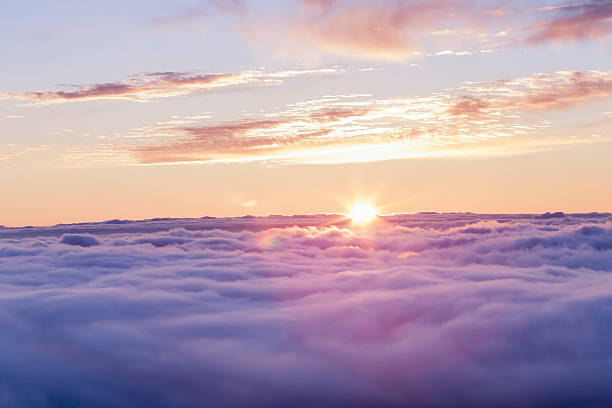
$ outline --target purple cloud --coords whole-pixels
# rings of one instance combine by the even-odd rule
[[[64,235],[59,242],[64,244],[85,247],[89,247],[93,246],[100,245],[100,243],[94,236],[84,235],[73,234],[71,235]]]
[[[574,3],[560,6],[544,7],[538,10],[543,11],[554,11],[559,14],[556,18],[548,22],[525,28],[534,32],[527,37],[526,42],[535,44],[553,42],[558,42],[589,39],[601,37],[608,35],[612,32],[612,0],[591,0],[581,3]]]
[[[101,406],[390,406],[469,407],[564,406],[606,406],[612,403],[608,380],[612,373],[610,320],[612,313],[612,214],[560,214],[555,216],[448,214],[418,214],[383,217],[370,226],[355,227],[339,216],[327,216],[129,221],[0,230],[0,379],[0,401],[6,406],[83,406],[95,401]],[[93,238],[100,245],[79,245]],[[61,243],[71,236],[74,244]]]

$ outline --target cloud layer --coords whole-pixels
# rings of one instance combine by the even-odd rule
[[[459,406],[606,406],[612,404],[610,388],[612,333],[612,215],[606,214],[520,216],[457,214],[419,214],[386,217],[367,227],[355,227],[338,216],[311,216],[223,219],[127,221],[18,229],[0,228],[0,405],[10,407],[103,406],[423,406],[436,407]]]

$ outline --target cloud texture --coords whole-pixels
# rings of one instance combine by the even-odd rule
[[[485,82],[467,82],[458,87],[424,97],[381,99],[366,95],[350,95],[328,96],[287,106],[284,111],[260,113],[245,119],[211,125],[169,126],[148,127],[143,135],[147,145],[128,148],[140,163],[163,163],[287,159],[306,162],[361,161],[432,155],[442,152],[491,144],[497,141],[516,144],[533,143],[533,139],[541,138],[541,129],[551,125],[542,114],[533,115],[534,111],[544,112],[575,108],[590,102],[609,98],[612,94],[612,71],[560,71]],[[609,137],[609,132],[604,132],[602,137]],[[162,143],[151,144],[156,139]],[[542,141],[553,144],[552,140]]]
[[[550,21],[526,28],[533,31],[526,40],[531,43],[558,42],[576,40],[581,40],[602,37],[609,35],[612,31],[612,0],[593,0],[580,3],[570,3],[559,6],[543,7],[538,11],[555,12],[559,14]]]
[[[296,70],[272,72],[264,72],[260,70],[250,70],[234,73],[201,74],[188,72],[144,72],[131,75],[129,79],[121,82],[102,83],[82,86],[77,84],[74,90],[66,91],[40,91],[21,93],[5,93],[0,95],[11,98],[35,101],[39,103],[58,103],[97,100],[118,100],[147,101],[162,98],[185,96],[199,92],[244,86],[261,86],[282,84],[284,79],[312,74],[326,74],[339,72],[338,69],[329,68],[313,70]]]
[[[422,1],[371,1],[315,0],[304,0],[303,5],[303,13],[291,20],[291,25],[294,36],[305,40],[334,53],[351,54],[364,57],[388,59],[402,59],[418,49],[415,37],[444,23],[452,18],[456,21],[465,14],[461,12],[467,8],[468,4],[460,4],[446,0]]]
[[[368,227],[355,227],[335,216],[181,220],[65,225],[50,228],[0,229],[0,397],[2,407],[117,406],[267,406],[423,406],[434,407],[459,406],[609,406],[612,402],[609,380],[612,370],[612,215],[484,216],[468,214],[420,214],[388,217]]]
[[[242,24],[251,27],[245,31],[249,40],[266,44],[277,43],[282,52],[291,55],[296,48],[302,53],[340,55],[379,60],[401,61],[421,55],[475,55],[481,52],[504,52],[509,48],[563,43],[606,38],[612,33],[612,0],[559,1],[547,6],[514,0],[498,1],[482,0],[301,0],[287,3],[292,5],[279,8],[283,11],[272,21],[265,22],[265,14],[257,13],[257,7],[245,13],[235,13],[241,18]]]

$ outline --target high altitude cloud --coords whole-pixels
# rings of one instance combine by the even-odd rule
[[[378,99],[356,95],[329,97],[289,106],[285,111],[265,114],[251,119],[213,125],[198,125],[149,128],[143,137],[162,136],[163,143],[129,148],[142,163],[285,159],[308,161],[342,160],[347,161],[376,160],[430,154],[437,151],[489,143],[496,139],[520,138],[537,136],[540,128],[550,124],[543,124],[540,119],[522,119],[521,115],[529,111],[568,109],[593,99],[612,96],[612,71],[561,71],[549,74],[536,74],[525,77],[480,83],[471,81],[456,89],[420,98]],[[354,152],[355,147],[364,147],[367,152]],[[338,154],[325,158],[331,151]],[[169,144],[168,137],[175,138]],[[344,149],[340,154],[336,149]]]
[[[291,21],[290,26],[296,36],[315,43],[332,52],[355,54],[368,57],[379,57],[391,59],[402,59],[412,52],[418,50],[416,37],[424,32],[437,28],[450,20],[464,15],[465,8],[461,8],[458,3],[446,0],[420,1],[388,1],[372,2],[336,0],[303,0],[305,11]]]
[[[455,114],[469,113],[475,113],[516,108],[522,110],[545,109],[563,109],[573,107],[591,98],[606,97],[612,95],[612,71],[560,71],[550,74],[539,73],[526,77],[481,83],[471,82],[458,89],[466,91],[468,95],[463,95],[462,99],[453,106],[451,112]]]
[[[575,40],[602,37],[612,33],[612,0],[593,0],[582,2],[562,2],[558,5],[537,8],[515,0],[502,2],[483,0],[435,0],[431,1],[413,0],[302,0],[297,2],[298,6],[284,8],[280,20],[286,22],[286,32],[281,35],[274,31],[280,29],[278,24],[271,25],[263,23],[255,8],[250,15],[240,17],[252,28],[248,31],[250,40],[258,37],[251,34],[272,31],[272,35],[265,36],[267,42],[281,42],[280,48],[289,54],[299,44],[300,53],[342,54],[355,57],[388,60],[404,60],[414,55],[472,55],[493,50]],[[531,25],[525,27],[525,21],[534,21]]]
[[[285,79],[298,76],[339,72],[337,68],[325,68],[327,69],[268,72],[257,70],[251,70],[235,73],[199,74],[184,72],[149,72],[134,74],[127,81],[78,86],[76,90],[66,91],[41,91],[22,93],[4,93],[8,97],[45,103],[56,103],[76,101],[101,100],[122,100],[145,101],[154,99],[189,95],[200,91],[215,90],[239,86],[262,86],[281,83]]]
[[[502,2],[490,0],[296,0],[282,3],[271,20],[269,7],[259,8],[257,2],[233,2],[205,1],[176,15],[158,17],[151,22],[155,25],[187,25],[212,12],[232,15],[239,20],[237,24],[247,41],[259,44],[266,49],[272,46],[276,55],[287,53],[301,59],[319,58],[321,54],[344,55],[360,58],[399,61],[418,55],[436,56],[441,55],[472,55],[515,47],[591,39],[607,36],[612,32],[612,0],[560,1],[556,5],[540,7],[516,0]]]
[[[354,227],[337,216],[307,216],[227,219],[162,220],[142,222],[113,221],[101,224],[62,225],[49,228],[0,229],[0,379],[0,402],[7,407],[40,406],[136,406],[273,406],[426,406],[430,407],[605,406],[612,405],[610,350],[612,346],[612,216],[608,214],[565,215],[560,213],[541,216],[484,216],[469,214],[422,214],[387,217],[368,227]]]
[[[612,0],[593,0],[580,3],[571,3],[563,5],[539,8],[543,12],[555,12],[559,15],[551,21],[535,25],[527,28],[529,31],[533,31],[527,38],[527,42],[533,43],[556,42],[587,39],[600,37],[608,35],[612,32]]]

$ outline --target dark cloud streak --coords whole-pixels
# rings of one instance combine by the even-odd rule
[[[606,36],[612,33],[612,1],[608,0],[592,0],[583,3],[563,5],[558,7],[545,8],[541,11],[546,11],[551,10],[558,13],[558,17],[548,22],[539,24],[526,28],[528,31],[535,31],[527,37],[525,41],[532,44],[537,44],[553,42],[560,42],[598,38]]]
[[[85,86],[77,86],[78,90],[68,91],[40,91],[21,93],[8,93],[0,94],[10,98],[33,101],[37,103],[56,103],[98,100],[118,100],[147,101],[161,98],[187,96],[199,92],[223,89],[233,89],[239,86],[266,86],[272,84],[279,84],[288,78],[312,74],[341,72],[336,69],[320,69],[314,70],[267,72],[252,70],[233,73],[224,73],[202,74],[191,72],[145,72],[133,74],[126,81],[97,84]]]

